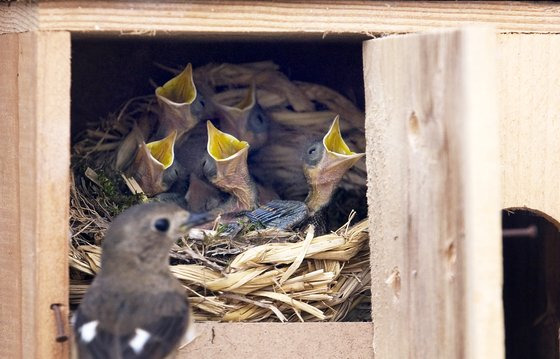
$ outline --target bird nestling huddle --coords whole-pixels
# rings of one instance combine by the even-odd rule
[[[352,152],[342,137],[338,115],[322,139],[306,143],[300,155],[293,159],[293,168],[301,173],[309,190],[304,202],[297,198],[280,198],[271,184],[278,173],[273,172],[253,176],[262,161],[274,161],[274,155],[254,161],[260,150],[266,148],[271,133],[280,134],[283,128],[273,122],[258,104],[256,86],[252,84],[241,102],[233,106],[214,102],[212,93],[199,93],[193,79],[193,71],[190,63],[183,71],[155,91],[160,110],[156,129],[150,119],[141,118],[122,142],[116,157],[116,169],[134,177],[147,196],[153,199],[152,203],[132,207],[115,218],[103,241],[102,268],[86,295],[74,318],[74,325],[79,354],[83,358],[165,358],[180,344],[187,331],[190,315],[185,293],[180,283],[173,277],[168,268],[170,247],[186,230],[195,226],[207,226],[220,216],[230,235],[238,233],[236,225],[240,217],[259,226],[290,229],[313,223],[318,234],[326,231],[323,213],[343,176],[365,154]],[[304,135],[290,139],[308,141]]]
[[[199,93],[193,79],[193,71],[190,63],[183,71],[155,91],[160,108],[157,130],[145,121],[139,121],[122,143],[118,152],[116,167],[134,177],[147,196],[166,202],[171,201],[192,212],[210,212],[214,218],[224,214],[250,212],[271,201],[266,211],[274,213],[265,216],[262,210],[246,217],[267,225],[289,230],[300,222],[282,221],[279,211],[287,215],[291,210],[306,218],[308,214],[316,217],[326,207],[343,176],[364,154],[352,152],[342,138],[338,115],[321,140],[313,142],[303,134],[288,134],[289,141],[299,140],[301,151],[286,170],[295,173],[304,179],[308,194],[304,203],[301,198],[280,197],[275,190],[275,185],[283,174],[278,169],[263,173],[258,168],[269,162],[275,162],[275,156],[267,142],[272,138],[276,141],[282,140],[283,127],[269,118],[257,102],[257,90],[254,83],[248,87],[245,97],[238,103],[232,106],[216,102],[212,92]],[[269,222],[272,216],[277,219],[273,222]],[[216,121],[220,130],[211,122]],[[262,153],[268,154],[263,159]]]

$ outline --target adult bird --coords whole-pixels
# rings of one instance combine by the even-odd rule
[[[191,227],[207,219],[204,215],[191,214],[172,204],[150,203],[131,207],[115,218],[109,227],[102,245],[101,269],[86,294],[73,319],[75,337],[80,358],[144,358],[149,359],[164,358],[177,348],[191,327],[189,324],[192,318],[184,290],[179,282],[171,273],[169,267],[169,251],[174,241]]]

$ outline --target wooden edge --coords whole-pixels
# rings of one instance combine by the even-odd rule
[[[30,32],[18,35],[20,44],[18,71],[19,131],[19,223],[21,250],[22,296],[22,346],[26,357],[49,358],[67,357],[68,345],[55,342],[56,326],[51,304],[58,303],[63,305],[63,314],[68,314],[68,253],[70,133],[70,34],[66,32]]]
[[[18,65],[19,43],[17,34],[0,35],[0,100],[0,151],[1,155],[0,168],[0,225],[0,301],[0,323],[5,328],[0,336],[0,358],[17,358],[22,357],[21,335],[21,287],[22,283],[21,266],[21,252],[19,230],[19,200],[18,165],[19,161],[18,138]]]
[[[199,358],[265,358],[269,359],[282,358],[329,358],[333,359],[348,358],[364,359],[373,357],[372,341],[373,331],[373,326],[371,322],[357,323],[216,323],[196,323],[196,331],[200,334],[194,341],[179,351],[178,358],[192,359]]]
[[[237,34],[246,37],[259,35],[289,37],[334,37],[352,34],[369,36],[390,33],[408,33],[443,27],[455,27],[475,23],[492,24],[501,32],[560,33],[560,4],[527,2],[469,2],[359,1],[316,1],[312,2],[278,1],[222,1],[218,2],[197,0],[186,3],[172,2],[96,1],[41,1],[37,4],[12,3],[0,5],[0,33],[34,30],[85,32],[89,34],[114,33],[133,35],[178,34],[206,35],[215,33],[225,35]]]
[[[464,94],[464,143],[465,149],[462,163],[464,176],[464,203],[465,219],[464,225],[465,277],[465,352],[467,358],[502,358],[505,354],[505,339],[502,295],[503,273],[502,254],[500,165],[498,98],[497,38],[493,29],[483,28],[471,28],[461,33],[462,53],[469,57],[462,63]]]

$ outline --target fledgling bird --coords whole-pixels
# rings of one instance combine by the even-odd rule
[[[215,103],[216,112],[220,120],[220,128],[221,130],[234,136],[238,139],[249,143],[252,151],[259,149],[267,142],[270,119],[268,117],[257,101],[256,94],[256,88],[253,82],[248,90],[244,99],[236,105],[231,106]]]
[[[193,78],[192,64],[189,63],[182,72],[155,90],[156,97],[160,106],[161,111],[159,117],[159,127],[156,133],[156,137],[161,137],[166,136],[175,130],[177,134],[178,139],[182,139],[184,135],[194,128],[203,116],[207,103],[197,91]]]
[[[215,186],[222,191],[230,194],[231,196],[225,208],[219,209],[226,212],[250,210],[255,209],[257,202],[257,190],[254,182],[249,173],[247,165],[247,158],[250,145],[245,141],[241,141],[229,134],[219,130],[208,120],[207,125],[208,135],[207,150],[208,156],[203,165],[203,172],[207,179]]]
[[[127,170],[128,173],[135,178],[146,195],[150,197],[154,196],[167,190],[174,179],[166,179],[165,172],[174,162],[174,148],[177,136],[177,133],[174,129],[168,136],[160,140],[154,141],[147,143],[143,141],[139,144],[136,154],[131,164]]]
[[[209,211],[215,216],[228,212],[253,210],[260,203],[279,198],[273,191],[256,184],[249,172],[247,164],[247,157],[250,147],[247,142],[239,140],[233,136],[217,129],[209,120],[207,126],[207,137],[206,152],[202,164],[202,176],[205,180],[192,173],[186,196],[186,209],[198,212]]]
[[[187,213],[174,204],[158,203],[150,203],[131,207],[115,218],[107,232],[102,245],[101,269],[86,294],[73,319],[75,337],[80,358],[116,358],[144,358],[149,359],[164,358],[177,348],[186,334],[192,319],[184,291],[180,283],[171,273],[169,267],[169,250],[176,239],[194,225],[208,220],[205,215]]]
[[[350,150],[341,135],[338,115],[334,120],[323,139],[308,146],[303,156],[303,171],[309,187],[309,192],[304,202],[294,201],[273,201],[245,215],[252,221],[270,227],[274,227],[282,229],[289,229],[302,224],[311,223],[316,225],[316,233],[321,234],[327,230],[324,221],[324,211],[330,202],[331,198],[345,173],[361,158],[366,154],[356,153]]]

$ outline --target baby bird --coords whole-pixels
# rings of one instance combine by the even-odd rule
[[[207,125],[208,133],[207,152],[209,156],[203,164],[203,172],[207,179],[215,186],[222,191],[231,194],[228,208],[221,208],[221,211],[238,211],[251,210],[255,208],[257,203],[257,190],[254,182],[249,173],[247,165],[247,158],[250,145],[245,141],[241,141],[229,134],[219,130],[208,120]]]
[[[234,106],[229,106],[217,103],[213,104],[220,119],[220,126],[221,130],[232,135],[241,140],[249,143],[252,151],[259,149],[266,143],[268,138],[269,124],[270,120],[264,111],[258,103],[256,97],[256,89],[254,83],[248,88],[247,96],[241,102]]]
[[[164,358],[177,348],[189,328],[189,324],[192,319],[188,303],[182,286],[169,270],[169,250],[176,239],[194,225],[208,220],[205,215],[191,214],[172,204],[150,203],[131,207],[115,218],[107,232],[102,247],[101,270],[86,294],[74,317],[73,322],[79,358]]]
[[[323,234],[326,230],[323,210],[327,207],[337,187],[345,173],[361,158],[366,154],[362,153],[355,153],[350,150],[341,135],[338,115],[334,120],[329,130],[322,140],[311,144],[306,150],[303,156],[303,171],[309,187],[309,192],[304,202],[294,201],[272,201],[250,213],[246,215],[251,221],[259,223],[268,227],[274,227],[282,229],[289,229],[302,224],[312,223],[316,225],[316,234]]]
[[[128,172],[135,178],[142,189],[147,196],[151,197],[167,190],[170,184],[173,180],[164,179],[165,172],[174,162],[174,148],[177,136],[177,131],[173,130],[168,136],[160,140],[147,143],[142,141],[139,146],[133,161],[128,170]]]
[[[209,120],[207,126],[208,137],[207,146],[207,151],[202,164],[202,175],[205,181],[192,173],[186,197],[186,209],[198,212],[208,211],[215,216],[225,213],[252,210],[257,207],[258,203],[265,202],[278,198],[273,191],[256,184],[249,172],[247,164],[247,155],[250,147],[247,142],[239,140],[233,136],[217,129]]]
[[[155,92],[161,111],[159,117],[159,127],[155,137],[161,137],[169,135],[172,131],[176,131],[179,140],[192,129],[193,129],[203,116],[206,106],[206,102],[197,91],[193,78],[192,65],[189,63],[181,73],[167,82],[162,86],[157,88]]]

